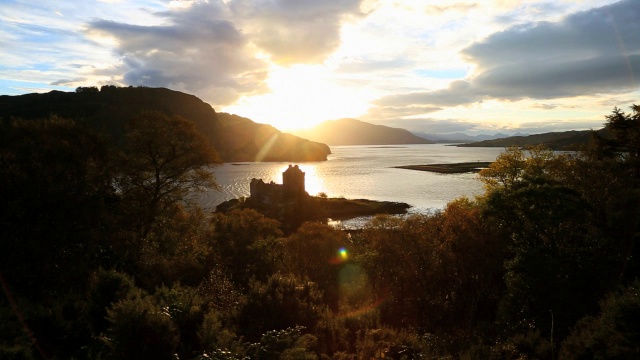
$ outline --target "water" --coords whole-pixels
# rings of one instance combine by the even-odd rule
[[[500,148],[463,148],[439,144],[424,144],[419,145],[375,146],[331,146],[332,153],[327,161],[299,163],[300,168],[305,172],[306,190],[311,196],[322,192],[331,197],[344,197],[349,199],[364,198],[374,200],[403,202],[412,205],[410,212],[425,212],[442,208],[450,201],[461,196],[473,197],[483,192],[482,184],[476,174],[440,174],[421,171],[393,168],[394,166],[483,161],[493,161],[504,150]],[[270,162],[268,163],[228,163],[214,168],[215,179],[221,187],[220,191],[210,191],[200,195],[200,202],[207,209],[212,210],[220,203],[230,199],[250,196],[249,185],[252,178],[260,178],[267,182],[282,183],[282,173],[290,163]]]

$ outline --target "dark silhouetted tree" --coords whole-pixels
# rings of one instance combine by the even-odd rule
[[[219,162],[216,152],[209,145],[206,139],[197,132],[193,123],[178,116],[169,116],[159,112],[148,111],[143,113],[126,124],[125,143],[117,180],[118,188],[128,205],[128,215],[133,221],[139,237],[143,238],[148,234],[157,219],[176,205],[185,201],[188,193],[199,190],[215,188],[216,184],[210,167]]]

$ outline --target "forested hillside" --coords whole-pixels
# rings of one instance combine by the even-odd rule
[[[161,112],[171,116],[178,115],[194,123],[197,128],[217,151],[223,161],[325,161],[330,151],[326,145],[282,133],[269,125],[259,124],[247,119],[220,114],[224,117],[223,121],[212,107],[195,96],[163,88],[103,86],[100,90],[94,87],[78,88],[75,93],[55,91],[44,94],[30,94],[15,96],[0,96],[0,119],[7,121],[12,118],[41,119],[54,115],[83,122],[96,130],[112,136],[116,142],[121,142],[124,123],[144,111],[151,110]]]
[[[457,145],[461,147],[507,147],[514,146],[525,147],[539,145],[545,146],[547,148],[560,151],[567,150],[576,150],[584,148],[590,141],[594,131],[587,130],[585,131],[577,131],[555,132],[523,136],[514,136],[497,139],[480,141]]]
[[[191,122],[159,112],[146,112],[125,122],[121,144],[113,144],[93,127],[55,116],[39,122],[19,120],[3,122],[0,134],[0,279],[0,359],[558,359],[640,358],[640,268],[638,242],[640,230],[640,106],[634,106],[630,115],[617,109],[607,119],[607,137],[596,136],[583,152],[559,154],[537,147],[526,150],[510,148],[479,175],[487,191],[477,199],[457,199],[438,212],[402,218],[378,215],[360,231],[347,233],[318,222],[305,223],[286,236],[278,222],[251,210],[207,214],[182,200],[188,192],[215,187],[215,179],[202,168],[216,164],[217,155]]]

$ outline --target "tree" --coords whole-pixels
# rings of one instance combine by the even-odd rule
[[[491,221],[495,221],[507,235],[509,240],[508,256],[505,262],[505,282],[507,289],[501,304],[501,317],[506,323],[506,329],[531,330],[540,331],[547,334],[553,331],[557,339],[567,335],[567,329],[586,313],[595,309],[598,299],[609,289],[616,274],[617,251],[604,236],[595,212],[587,200],[577,191],[556,182],[538,179],[520,185],[513,189],[502,189],[492,192],[487,198],[486,214]]]
[[[108,248],[108,241],[113,225],[109,213],[116,204],[116,197],[113,190],[107,147],[104,139],[75,122],[53,116],[46,119],[29,121],[17,120],[1,123],[0,128],[0,229],[0,278],[3,287],[0,303],[0,358],[7,356],[5,344],[16,344],[15,351],[20,351],[19,343],[26,343],[25,353],[37,347],[43,353],[54,358],[68,358],[70,349],[76,349],[88,341],[89,333],[80,305],[89,273],[100,265]],[[27,338],[26,333],[32,341],[23,342],[19,339]],[[14,303],[15,308],[9,306],[7,299]]]
[[[276,220],[270,219],[251,209],[243,210],[234,210],[228,214],[220,213],[214,213],[211,220],[210,238],[219,258],[219,262],[229,273],[232,281],[242,287],[247,286],[251,277],[261,281],[265,281],[269,275],[274,273],[281,262],[281,243],[279,238],[283,235]]]
[[[352,251],[342,232],[324,224],[307,222],[302,226],[284,242],[285,260],[285,267],[291,273],[299,274],[307,277],[318,284],[325,294],[325,302],[334,310],[338,310],[338,277],[347,253]],[[345,255],[341,257],[341,249]]]
[[[631,105],[632,114],[628,114],[615,107],[612,113],[606,117],[607,121],[605,124],[605,136],[601,136],[596,133],[596,151],[603,157],[617,158],[619,160],[633,165],[635,179],[640,178],[640,105]]]
[[[98,265],[94,257],[111,224],[107,213],[115,198],[111,183],[106,143],[98,135],[74,122],[53,116],[47,119],[34,121],[17,120],[3,124],[0,132],[0,235],[0,268],[11,285],[33,295],[37,298],[46,297],[42,292],[71,287],[86,280],[84,270]]]
[[[121,157],[121,171],[117,180],[117,184],[124,200],[128,202],[130,211],[127,215],[134,219],[134,225],[141,239],[148,234],[157,218],[177,204],[185,201],[186,196],[189,192],[217,187],[210,167],[219,162],[218,154],[211,148],[206,139],[197,132],[193,123],[179,116],[169,116],[159,112],[147,111],[129,121],[126,125],[124,151]]]
[[[640,255],[640,249],[636,245],[640,232],[640,109],[640,105],[631,105],[632,114],[627,114],[616,107],[607,118],[603,134],[594,133],[594,145],[586,155],[590,164],[604,165],[607,170],[606,178],[607,182],[601,192],[607,194],[606,208],[608,212],[604,218],[607,220],[612,238],[616,237],[625,248],[625,258],[622,273],[632,279],[640,274],[640,263],[636,260]]]
[[[261,334],[271,330],[280,330],[297,326],[303,326],[310,329],[314,327],[325,308],[322,301],[322,292],[315,283],[306,278],[293,275],[276,273],[270,276],[266,282],[251,281],[244,305],[241,309],[238,318],[238,324],[243,335],[250,340],[258,340]]]
[[[482,170],[479,174],[487,190],[491,190],[501,187],[508,187],[512,185],[520,179],[524,170],[524,153],[517,147],[508,147],[505,152],[500,154],[492,164],[487,168]]]
[[[567,359],[624,359],[639,358],[640,350],[638,346],[640,342],[640,281],[636,280],[628,286],[610,294],[600,303],[601,313],[596,317],[588,316],[580,320],[575,326],[571,335],[563,342],[562,347],[561,357]]]
[[[432,240],[433,228],[427,225],[431,220],[429,216],[417,215],[405,220],[386,215],[379,215],[370,221],[356,240],[363,248],[363,253],[358,256],[356,260],[366,270],[372,285],[375,301],[384,300],[380,308],[381,320],[386,324],[397,327],[420,327],[420,314],[431,314],[422,307],[428,305],[424,295],[427,290],[440,291],[442,283],[428,283],[434,279],[429,272],[436,264],[434,250],[438,247],[432,246]]]
[[[500,188],[510,188],[527,179],[541,177],[545,176],[548,163],[555,159],[554,153],[542,145],[529,147],[525,150],[515,147],[508,147],[505,152],[499,155],[496,159],[488,168],[481,171],[479,175],[484,184],[486,189],[490,191]]]

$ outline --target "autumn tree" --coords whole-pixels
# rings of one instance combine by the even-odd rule
[[[632,279],[640,274],[640,263],[636,260],[640,255],[640,249],[637,245],[640,232],[640,105],[631,105],[632,113],[626,113],[617,108],[608,116],[603,132],[594,134],[594,145],[587,154],[587,162],[593,170],[596,166],[603,167],[607,169],[605,186],[601,187],[601,193],[606,194],[606,201],[603,206],[608,212],[602,217],[607,223],[608,229],[613,237],[617,238],[624,248],[624,262],[621,273]],[[603,175],[602,173],[591,171],[594,177]]]
[[[342,232],[324,224],[308,222],[302,225],[298,230],[287,239],[284,244],[285,258],[285,267],[290,273],[304,275],[318,284],[325,294],[325,303],[329,304],[336,311],[339,303],[338,289],[338,278],[342,263],[347,260],[348,255],[352,250],[347,241],[346,237]]]
[[[47,297],[38,291],[53,291],[57,288],[71,286],[83,280],[83,270],[98,264],[94,256],[99,252],[98,247],[107,247],[100,241],[111,226],[107,211],[113,204],[115,196],[111,184],[107,146],[101,137],[74,122],[53,116],[47,119],[32,121],[17,120],[3,123],[0,132],[0,236],[0,269],[11,284],[39,297]]]
[[[612,238],[608,223],[617,211],[611,207],[612,195],[623,188],[612,174],[615,170],[596,158],[579,154],[558,154],[538,147],[525,150],[512,148],[498,157],[498,161],[479,173],[488,190],[484,198],[487,220],[495,223],[508,240],[508,250],[505,265],[506,292],[501,305],[501,316],[509,329],[551,331],[553,313],[557,336],[567,335],[566,331],[582,314],[595,309],[598,299],[612,286],[621,256],[619,241]],[[579,303],[574,302],[575,297],[582,299]],[[616,228],[620,225],[616,219]]]
[[[427,275],[428,271],[437,265],[433,258],[435,247],[430,247],[430,240],[434,239],[432,229],[427,224],[432,220],[427,216],[414,216],[407,220],[385,215],[379,215],[367,224],[362,233],[356,236],[356,242],[362,245],[363,251],[356,260],[367,271],[373,290],[375,300],[385,299],[380,309],[382,321],[391,326],[400,327],[420,327],[420,315],[429,313],[423,308],[430,305],[425,300],[425,291],[440,291],[439,284],[433,283],[429,285],[430,280]]]
[[[554,155],[552,151],[547,149],[542,146],[533,146],[524,150],[517,147],[509,147],[497,157],[495,161],[487,168],[482,170],[479,175],[484,184],[486,189],[490,191],[500,188],[510,188],[525,180],[543,176],[545,173],[545,168],[550,161],[554,159]]]
[[[214,246],[218,256],[218,263],[228,272],[232,281],[242,287],[247,286],[251,277],[264,281],[270,274],[274,273],[282,261],[281,243],[279,239],[282,235],[278,221],[266,217],[254,210],[245,209],[243,210],[234,210],[228,214],[220,213],[214,213],[211,219],[209,237],[210,241]]]
[[[631,359],[640,357],[640,349],[638,345],[640,341],[640,281],[636,280],[629,285],[609,294],[600,302],[600,313],[596,316],[587,316],[580,320],[573,329],[571,335],[563,342],[561,352],[561,359]]]
[[[322,301],[322,292],[315,283],[306,278],[290,274],[283,274],[277,273],[269,276],[266,282],[251,281],[249,287],[244,306],[239,311],[238,324],[242,334],[251,340],[258,340],[260,335],[271,330],[280,330],[297,326],[303,326],[309,329],[314,327],[324,309]]]
[[[633,165],[636,178],[640,178],[640,140],[640,105],[631,105],[632,114],[628,114],[618,108],[614,108],[611,114],[606,117],[605,130],[604,136],[596,133],[596,145],[595,150],[602,157],[615,158],[619,160]]]
[[[170,116],[159,112],[147,111],[127,122],[123,153],[120,160],[121,164],[117,184],[123,198],[130,206],[127,215],[134,219],[134,225],[139,237],[145,237],[159,217],[178,204],[184,202],[190,192],[217,187],[210,167],[219,162],[218,155],[203,136],[198,133],[193,123],[179,116]]]
[[[68,351],[88,341],[89,336],[80,305],[89,273],[102,263],[109,247],[108,240],[114,225],[109,213],[116,204],[116,197],[113,190],[107,147],[103,138],[75,122],[53,116],[47,119],[28,121],[19,120],[3,122],[0,126],[0,279],[2,283],[0,294],[0,358],[19,356],[22,347],[24,358],[32,358],[25,354],[39,350],[41,357],[68,358]]]

